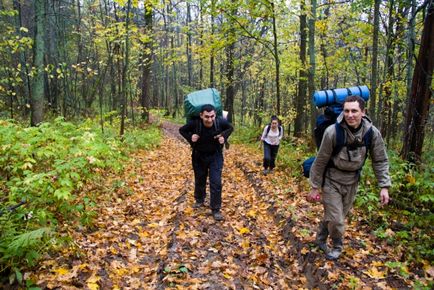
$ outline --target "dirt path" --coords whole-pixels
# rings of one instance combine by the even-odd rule
[[[375,262],[379,270],[388,256],[378,257],[379,246],[371,245],[371,238],[366,233],[365,240],[349,239],[355,250],[347,250],[343,258],[338,262],[325,261],[323,256],[312,244],[320,206],[306,203],[297,186],[298,182],[290,177],[290,173],[277,170],[272,176],[262,177],[258,163],[261,157],[245,147],[233,145],[225,153],[225,164],[223,174],[223,202],[222,211],[226,221],[216,223],[211,216],[209,208],[193,209],[193,175],[188,144],[179,141],[177,126],[169,123],[162,123],[166,136],[159,149],[149,152],[138,152],[125,170],[125,175],[117,177],[117,188],[109,198],[102,198],[94,231],[72,229],[68,231],[76,243],[76,250],[65,249],[63,255],[43,262],[37,273],[32,273],[40,285],[47,288],[134,289],[162,289],[167,288],[196,289],[290,289],[311,288],[328,289],[334,285],[345,288],[358,287],[385,289],[392,287],[406,287],[405,283],[392,275],[380,279],[368,271],[372,269],[370,262]],[[371,246],[374,252],[366,251],[366,243]]]

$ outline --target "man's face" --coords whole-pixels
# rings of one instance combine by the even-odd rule
[[[216,115],[215,111],[214,110],[209,112],[205,111],[201,113],[200,112],[200,117],[203,121],[204,126],[208,128],[212,127],[213,123],[215,119]]]
[[[361,123],[362,119],[362,117],[366,114],[360,108],[359,102],[355,101],[353,102],[346,102],[345,101],[343,110],[344,112],[344,118],[349,127],[358,128]]]

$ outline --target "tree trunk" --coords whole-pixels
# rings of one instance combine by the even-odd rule
[[[24,104],[29,104],[31,98],[30,94],[31,90],[30,84],[31,84],[29,76],[28,66],[26,65],[27,61],[27,56],[26,51],[19,51],[19,62],[21,66],[20,72],[20,76],[23,82],[22,89],[22,94],[24,98]],[[14,9],[18,11],[18,13],[15,19],[16,23],[16,31],[17,35],[22,35],[20,28],[23,26],[22,21],[22,17],[21,4],[19,0],[14,0],[13,3]],[[24,112],[27,117],[28,112],[27,106],[24,106]]]
[[[380,13],[379,9],[381,0],[375,0],[374,5],[374,20],[373,43],[372,49],[371,80],[371,98],[370,115],[373,119],[374,123],[376,120],[376,101],[377,103],[376,96],[377,85],[378,69],[378,53],[379,25]]]
[[[232,18],[231,16],[228,21],[229,21],[229,29],[227,39],[229,40],[229,44],[226,48],[226,89],[225,110],[229,111],[227,118],[229,122],[233,122],[234,112],[234,99],[235,95],[234,80],[234,61],[235,39],[236,39],[234,25]],[[236,9],[231,10],[231,15],[235,16],[237,13]]]
[[[406,60],[407,58],[406,65],[406,86],[407,90],[406,93],[407,101],[405,110],[405,114],[409,111],[409,107],[410,103],[408,100],[412,99],[411,98],[412,79],[413,75],[414,65],[413,60],[414,56],[415,44],[415,37],[416,39],[415,33],[416,11],[417,5],[415,0],[411,0],[411,6],[410,19],[408,25],[406,43],[407,41]],[[401,126],[401,129],[404,133],[406,129],[404,121]],[[407,119],[406,114],[405,117]]]
[[[190,25],[191,25],[191,9],[190,4],[187,0],[187,40],[186,44],[187,44],[186,48],[187,60],[187,69],[188,79],[187,83],[190,88],[192,85],[192,69],[193,71],[192,64],[192,55],[191,51],[192,43],[192,33]]]
[[[310,66],[309,64],[308,87],[308,96],[310,107],[311,114],[310,115],[311,132],[312,140],[314,140],[313,130],[315,126],[316,117],[316,110],[312,99],[315,89],[315,72],[316,68],[315,55],[315,32],[316,12],[317,0],[311,0],[311,15],[308,22],[309,36],[308,44],[309,50],[309,58]]]
[[[33,65],[36,69],[36,73],[32,81],[32,88],[31,111],[31,125],[36,126],[42,122],[44,117],[44,61],[45,45],[44,41],[45,23],[45,10],[46,4],[45,0],[35,0],[34,4],[35,12],[35,23],[34,56],[34,60]]]
[[[391,114],[392,100],[392,90],[394,70],[394,64],[393,64],[395,45],[394,24],[395,20],[394,17],[395,1],[393,0],[389,0],[389,6],[388,25],[387,32],[386,55],[384,69],[384,82],[383,82],[378,104],[379,104],[378,109],[379,114],[377,117],[377,125],[381,132],[384,139],[388,140],[390,131],[387,125],[388,124],[388,120]]]
[[[126,111],[127,103],[127,98],[128,100],[127,93],[128,95],[127,89],[128,75],[127,77],[129,66],[129,50],[130,46],[129,41],[129,23],[130,19],[129,17],[131,5],[131,0],[128,0],[127,4],[125,28],[126,32],[125,41],[125,58],[123,67],[122,72],[121,95],[121,117],[120,136],[124,136],[125,126]]]
[[[150,1],[146,1],[144,9],[144,19],[145,23],[144,32],[150,39],[142,44],[143,49],[142,60],[142,80],[140,100],[141,108],[142,112],[141,117],[143,121],[148,122],[149,120],[150,98],[150,84],[151,72],[152,50],[152,25],[153,9],[152,5]]]
[[[299,70],[299,78],[298,93],[296,101],[296,116],[294,124],[294,137],[301,137],[303,132],[304,106],[306,102],[307,79],[306,66],[306,57],[307,35],[306,31],[307,25],[307,19],[305,9],[305,0],[302,0],[301,3],[300,28],[300,49],[299,53],[300,61],[301,66]]]
[[[246,114],[247,104],[247,80],[243,79],[241,82],[242,101],[241,102],[241,111],[240,124],[243,125],[244,125],[244,118]]]
[[[411,92],[411,97],[408,108],[406,122],[404,142],[402,150],[403,159],[413,163],[418,163],[421,161],[424,137],[425,133],[425,126],[428,120],[430,103],[432,92],[431,88],[432,82],[434,63],[434,4],[432,1],[428,7],[423,29],[420,48],[414,71]]]
[[[276,115],[280,115],[281,110],[281,106],[280,85],[280,62],[278,48],[278,40],[277,35],[276,20],[274,2],[270,1],[270,5],[271,3],[272,15],[273,39],[273,51],[274,51],[273,55],[275,60],[275,73],[276,95]]]
[[[214,78],[215,70],[215,49],[211,47],[210,60],[210,87],[213,88],[215,87],[215,82]],[[213,38],[215,31],[215,16],[214,18],[216,0],[211,0],[211,35]],[[213,43],[211,43],[211,46],[213,47]]]

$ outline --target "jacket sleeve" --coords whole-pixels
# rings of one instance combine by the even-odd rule
[[[267,129],[269,125],[266,125],[263,130],[263,132],[261,136],[261,140],[265,140],[267,133]]]
[[[377,128],[372,127],[373,132],[371,144],[370,153],[369,151],[371,157],[373,170],[375,174],[378,184],[381,188],[386,187],[391,187],[391,178],[389,172],[389,163],[386,148],[383,140],[381,134]]]
[[[234,130],[232,124],[227,121],[228,120],[221,119],[220,122],[221,130],[222,130],[220,134],[224,137],[225,141],[227,140],[233,131]]]
[[[325,130],[321,145],[318,152],[315,160],[312,165],[310,172],[309,183],[314,188],[321,188],[323,184],[324,174],[332,154],[334,146],[335,138],[336,133],[334,124]]]
[[[179,132],[186,140],[190,145],[193,145],[191,138],[194,133],[195,129],[195,125],[193,121],[189,121],[187,124],[179,128]]]

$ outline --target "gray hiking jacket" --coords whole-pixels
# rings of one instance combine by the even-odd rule
[[[350,149],[344,145],[341,151],[334,156],[332,156],[333,149],[336,144],[336,130],[335,125],[329,126],[325,131],[322,142],[310,172],[310,176],[309,180],[312,187],[317,188],[322,188],[324,177],[344,185],[349,185],[358,182],[359,178],[359,174],[358,170],[363,166],[368,149],[372,163],[373,169],[379,185],[382,188],[391,186],[391,179],[389,173],[389,165],[388,158],[384,142],[378,129],[374,127],[368,118],[362,118],[362,128],[355,133],[351,132],[344,120],[343,113],[336,119],[344,129],[346,144],[350,144],[356,142],[363,142],[363,137],[368,130],[372,127],[372,136],[370,149],[363,146]],[[328,167],[329,161],[332,158],[334,165],[332,168]]]

